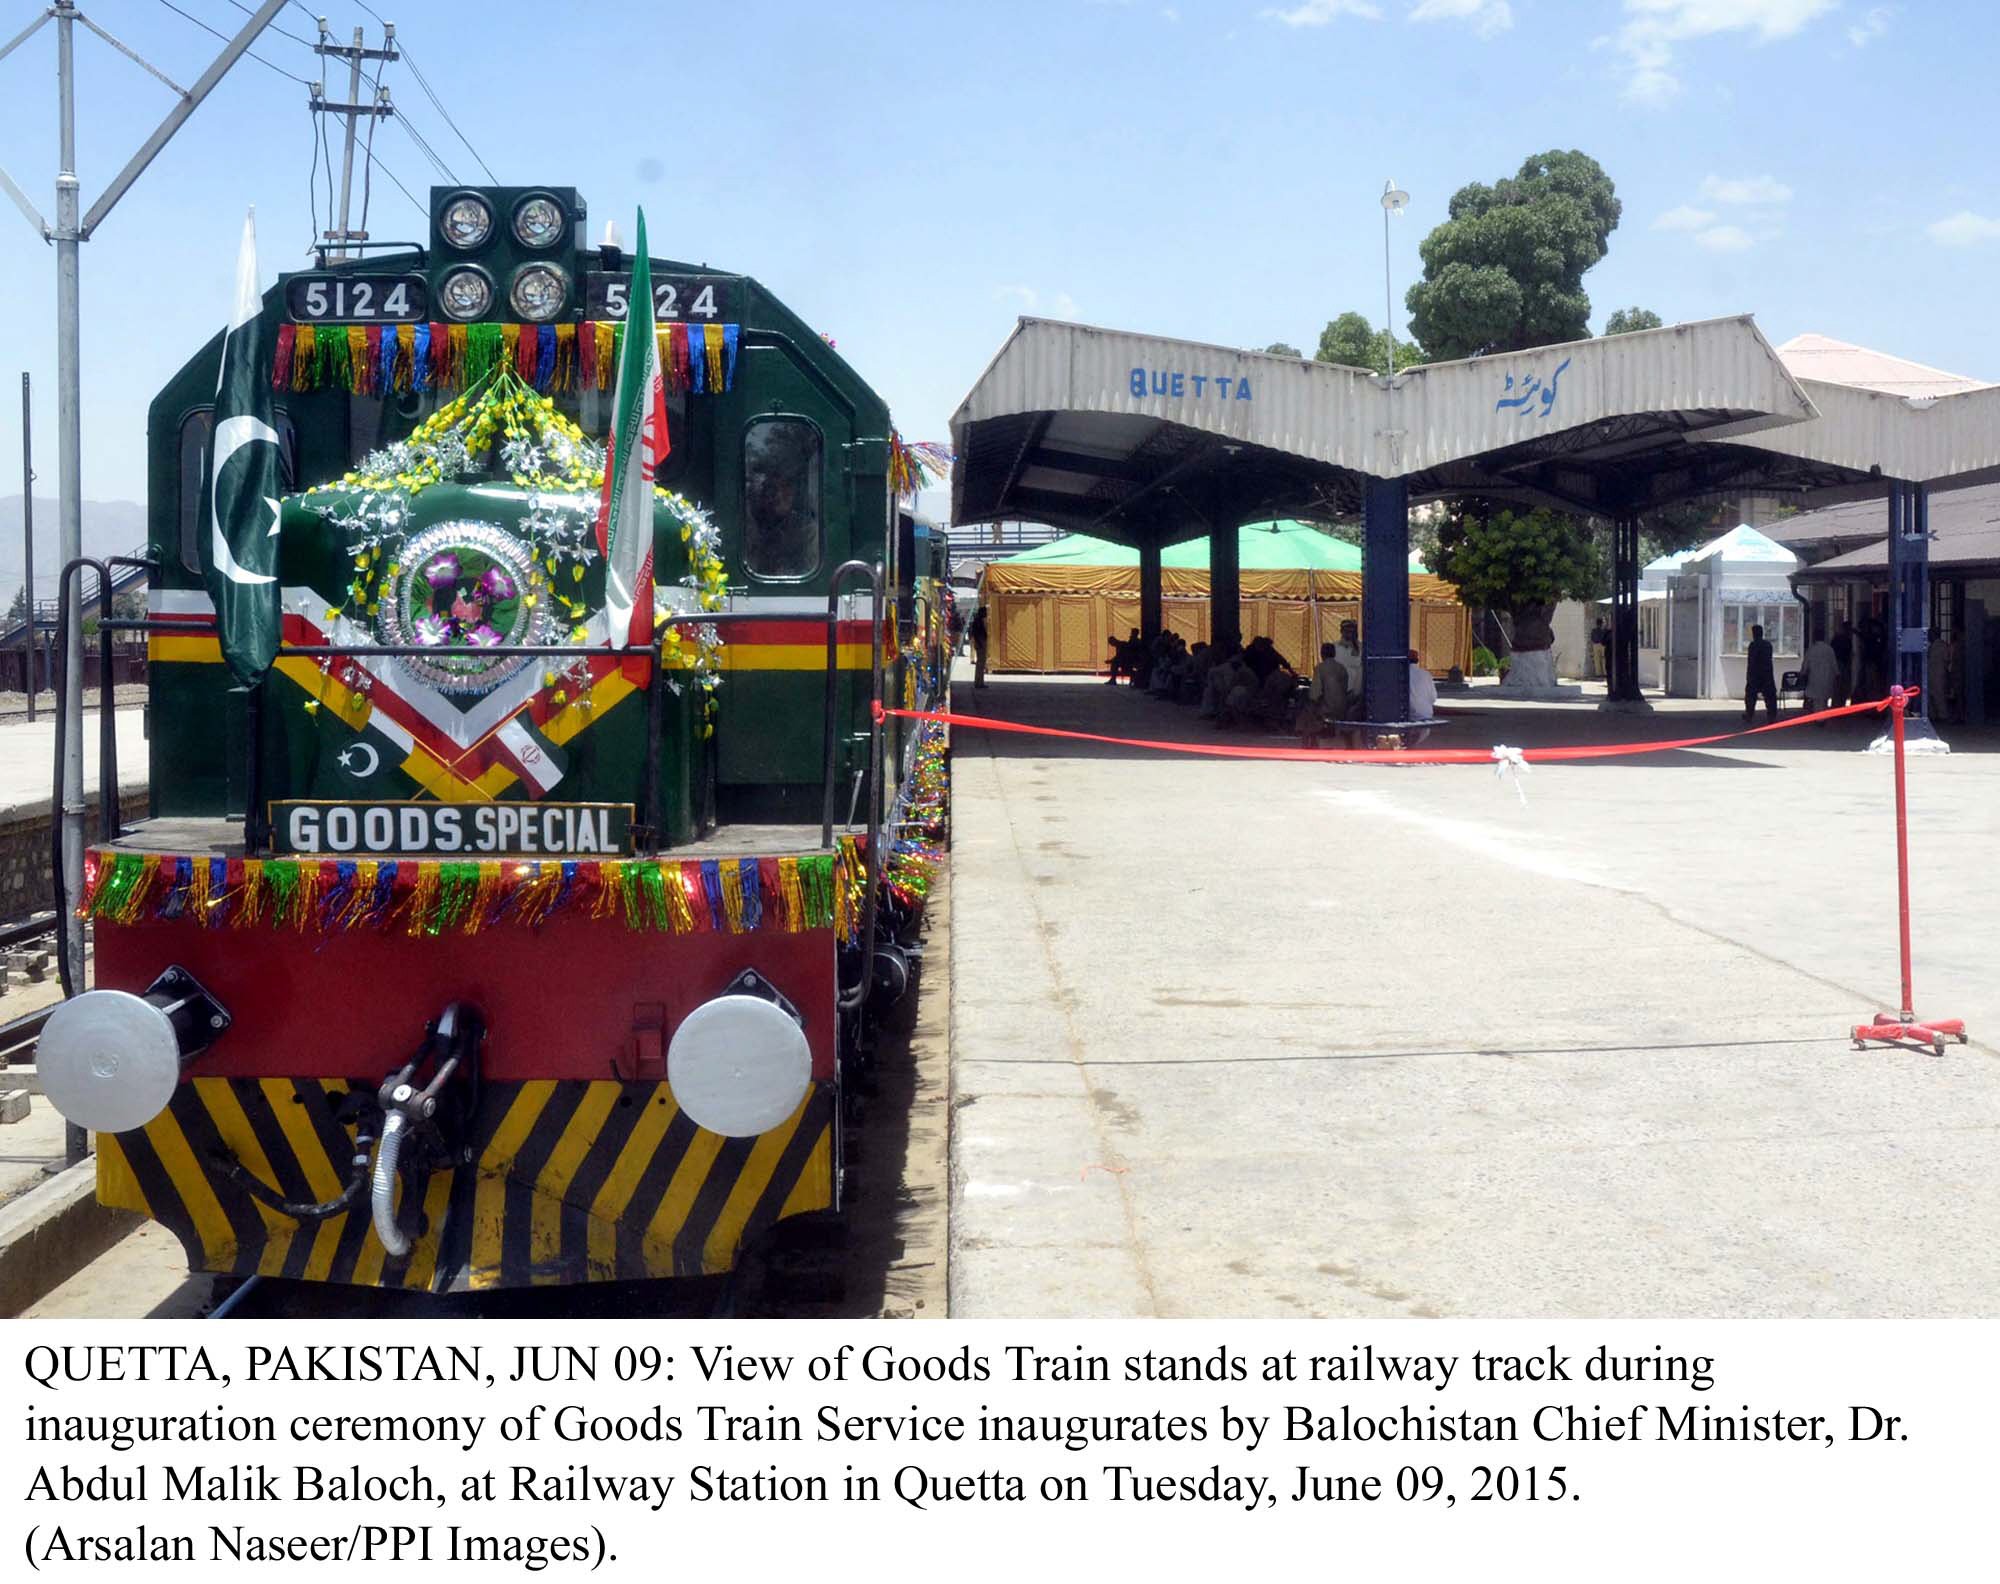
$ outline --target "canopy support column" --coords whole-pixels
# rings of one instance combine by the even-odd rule
[[[1406,480],[1371,478],[1363,486],[1363,569],[1362,632],[1364,695],[1369,722],[1385,724],[1409,720],[1409,646],[1408,491]]]
[[[1210,640],[1217,643],[1232,634],[1241,637],[1240,576],[1240,552],[1238,526],[1230,513],[1208,513],[1209,527],[1210,607]]]
[[[1650,708],[1641,691],[1638,670],[1639,630],[1639,518],[1625,511],[1612,520],[1613,577],[1611,639],[1605,708],[1626,712],[1640,712]]]
[[[1930,614],[1928,484],[1893,481],[1888,496],[1888,530],[1886,546],[1888,578],[1887,642],[1887,683],[1920,690],[1906,710],[1906,734],[1935,739],[1936,732],[1929,722],[1928,650]]]
[[[1149,645],[1158,637],[1163,625],[1162,596],[1162,547],[1156,538],[1139,545],[1140,628],[1143,641]]]

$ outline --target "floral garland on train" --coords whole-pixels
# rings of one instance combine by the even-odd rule
[[[529,588],[507,587],[503,597],[548,601],[568,622],[568,642],[585,643],[589,608],[579,596],[589,563],[599,558],[594,530],[606,464],[605,449],[506,366],[489,371],[483,384],[447,402],[402,440],[372,451],[338,481],[306,490],[307,505],[346,533],[352,572],[341,603],[323,613],[329,624],[343,617],[372,623],[380,608],[386,584],[399,573],[412,500],[433,485],[471,480],[498,471],[527,494],[527,511],[519,525],[531,566]],[[694,611],[713,612],[727,607],[727,572],[719,552],[719,531],[708,513],[672,490],[656,487],[655,498],[677,522],[690,567],[681,580]],[[670,607],[655,614],[667,668],[690,671],[705,695],[706,731],[713,731],[714,691],[720,682],[722,639],[713,623],[684,626]],[[586,694],[584,661],[544,673],[544,685],[573,684]]]

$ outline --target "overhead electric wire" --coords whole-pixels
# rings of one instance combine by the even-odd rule
[[[170,0],[158,0],[165,8],[227,43],[231,41],[231,35],[224,33],[202,19],[184,10]],[[314,86],[310,80],[297,76],[247,48],[243,54],[276,73],[304,86]]]
[[[280,27],[274,21],[266,24],[265,31],[278,34],[310,48],[314,48],[314,42]],[[228,0],[239,11],[249,16],[254,16],[254,10],[240,0]]]
[[[464,133],[429,83],[410,52],[406,41],[399,40],[401,54],[409,66],[412,75],[431,103],[487,175],[488,180],[497,184],[498,178]],[[361,9],[383,25],[387,26],[380,14],[362,0],[355,0]]]

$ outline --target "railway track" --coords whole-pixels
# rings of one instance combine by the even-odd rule
[[[43,1027],[54,1008],[46,1007],[0,1024],[0,1068],[32,1064],[36,1045]]]
[[[30,1064],[33,1060],[36,1043],[53,1007],[45,1006],[0,1023],[0,1068]],[[0,926],[0,954],[25,951],[47,937],[51,937],[58,926],[58,914],[51,909]]]

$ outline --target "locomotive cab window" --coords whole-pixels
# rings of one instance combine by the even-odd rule
[[[780,417],[755,420],[746,429],[743,446],[745,522],[743,544],[744,566],[752,576],[769,579],[802,579],[817,571],[821,560],[823,443],[818,427],[803,418]]]
[[[200,547],[207,518],[203,497],[205,477],[214,428],[213,408],[204,407],[188,412],[180,426],[177,501],[179,556],[183,568],[194,573],[201,570]],[[273,414],[279,437],[279,478],[285,494],[296,488],[297,454],[296,430],[288,414],[281,410]]]

